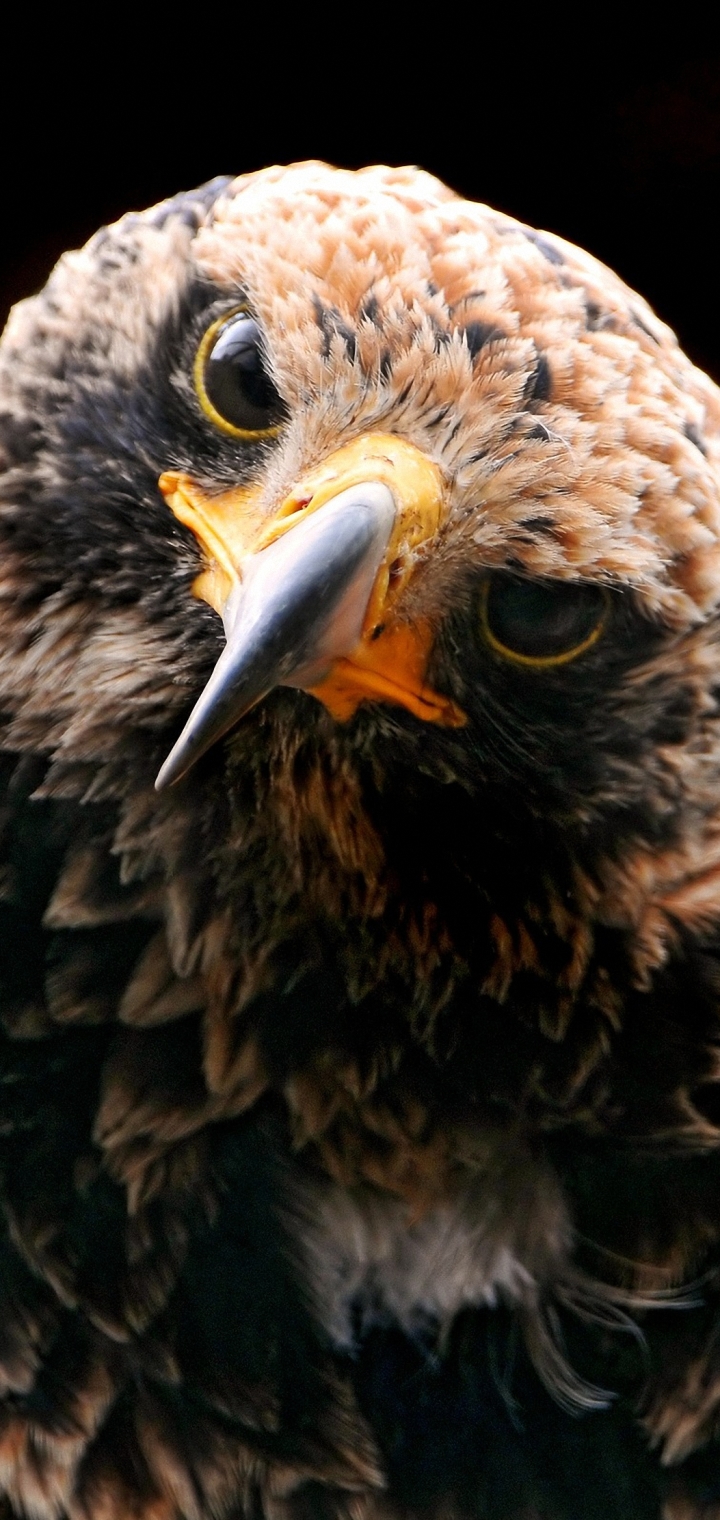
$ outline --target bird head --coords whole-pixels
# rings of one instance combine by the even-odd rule
[[[16,308],[2,345],[2,692],[5,750],[44,759],[37,795],[113,807],[110,852],[139,901],[164,918],[173,973],[186,987],[201,973],[225,1007],[257,995],[273,945],[323,930],[337,948],[352,1002],[394,976],[421,1029],[452,1006],[461,984],[497,1009],[509,1002],[558,1042],[582,999],[597,1051],[621,1018],[605,943],[609,935],[635,989],[646,987],[685,933],[702,933],[714,914],[718,879],[716,652],[720,573],[719,398],[643,301],[586,253],[454,194],[419,170],[374,168],[353,174],[312,163],[220,181],[119,222],[61,261],[42,295]],[[48,924],[81,923],[100,871],[71,854],[45,913]],[[140,1019],[140,993],[125,998],[122,1017]]]

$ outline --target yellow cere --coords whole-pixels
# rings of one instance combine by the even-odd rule
[[[317,469],[302,477],[277,510],[268,512],[259,485],[237,487],[210,497],[185,473],[167,470],[159,479],[158,486],[175,516],[194,532],[209,558],[210,568],[195,581],[195,593],[221,612],[234,583],[241,578],[242,561],[263,549],[346,489],[365,482],[382,482],[390,488],[398,506],[398,514],[367,610],[366,625],[369,629],[388,616],[389,605],[396,601],[411,573],[418,549],[435,535],[446,514],[446,505],[440,469],[413,445],[397,437],[378,433],[360,437],[328,457]],[[393,570],[393,584],[390,590],[390,566]]]

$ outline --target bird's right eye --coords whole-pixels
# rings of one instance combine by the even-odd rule
[[[199,345],[194,364],[194,382],[200,404],[206,416],[222,431],[234,437],[254,441],[275,436],[285,414],[284,405],[266,369],[261,329],[255,317],[245,308],[239,308],[217,319],[206,331]]]
[[[537,581],[503,574],[488,577],[483,587],[481,605],[481,627],[487,643],[496,654],[517,664],[543,669],[566,664],[591,649],[603,633],[610,612],[609,593],[599,584]]]

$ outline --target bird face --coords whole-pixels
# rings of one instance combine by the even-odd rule
[[[624,353],[622,381],[618,372],[617,312],[588,316],[587,268],[570,277],[560,248],[458,207],[424,182],[434,204],[421,208],[397,177],[375,201],[364,178],[343,181],[327,205],[317,168],[249,182],[223,223],[200,235],[196,253],[214,280],[226,279],[230,301],[245,295],[249,306],[213,319],[196,348],[195,388],[207,417],[244,450],[265,446],[265,466],[209,504],[193,476],[163,475],[166,500],[199,537],[211,569],[195,590],[234,622],[230,649],[162,777],[168,779],[250,706],[262,686],[293,683],[315,692],[341,722],[372,704],[404,708],[437,730],[470,727],[465,735],[422,734],[422,749],[443,756],[444,770],[530,785],[539,765],[564,816],[612,791],[616,761],[610,734],[618,726],[618,748],[629,743],[619,692],[630,669],[622,653],[649,654],[660,647],[659,628],[695,621],[700,577],[713,575],[712,483],[703,506],[709,533],[692,510],[691,540],[668,566],[657,546],[665,531],[653,518],[669,509],[648,479],[647,439],[628,438],[622,468],[610,443],[620,391],[627,396],[658,335]],[[290,622],[304,643],[300,652],[275,640],[276,673],[246,638],[256,639],[254,603],[288,602],[287,583],[274,564],[297,562],[307,597],[320,595],[307,581],[302,546],[309,529],[336,541],[341,578],[350,573],[335,514],[345,490],[358,492],[345,508],[348,533],[358,528],[362,491],[381,485],[390,526],[368,528],[371,546],[349,588],[354,607],[333,635],[319,606],[320,627],[311,638],[306,615]],[[242,408],[223,420],[206,393],[235,333],[248,330],[268,389],[262,427],[244,429]],[[602,769],[560,762],[592,711],[603,732]],[[562,290],[565,348],[551,355],[542,334],[561,317],[545,310]],[[290,200],[306,195],[304,215],[278,215],[279,185]],[[684,463],[670,491],[687,490]],[[325,570],[326,550],[318,548],[309,558]],[[282,333],[282,353],[269,350],[274,333]],[[305,288],[305,268],[313,270],[313,290]],[[600,758],[591,738],[588,760]],[[580,415],[562,402],[571,395]],[[636,704],[628,722],[637,731]]]

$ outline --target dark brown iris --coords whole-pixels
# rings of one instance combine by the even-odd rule
[[[601,634],[608,608],[608,594],[598,585],[539,581],[499,574],[488,578],[483,590],[482,625],[488,643],[499,655],[530,665],[549,666],[569,661],[589,649]]]
[[[204,336],[198,351],[195,367],[195,383],[200,402],[207,416],[223,430],[233,435],[250,439],[275,433],[284,415],[284,405],[266,369],[261,330],[257,321],[249,312],[241,309],[213,323]]]

